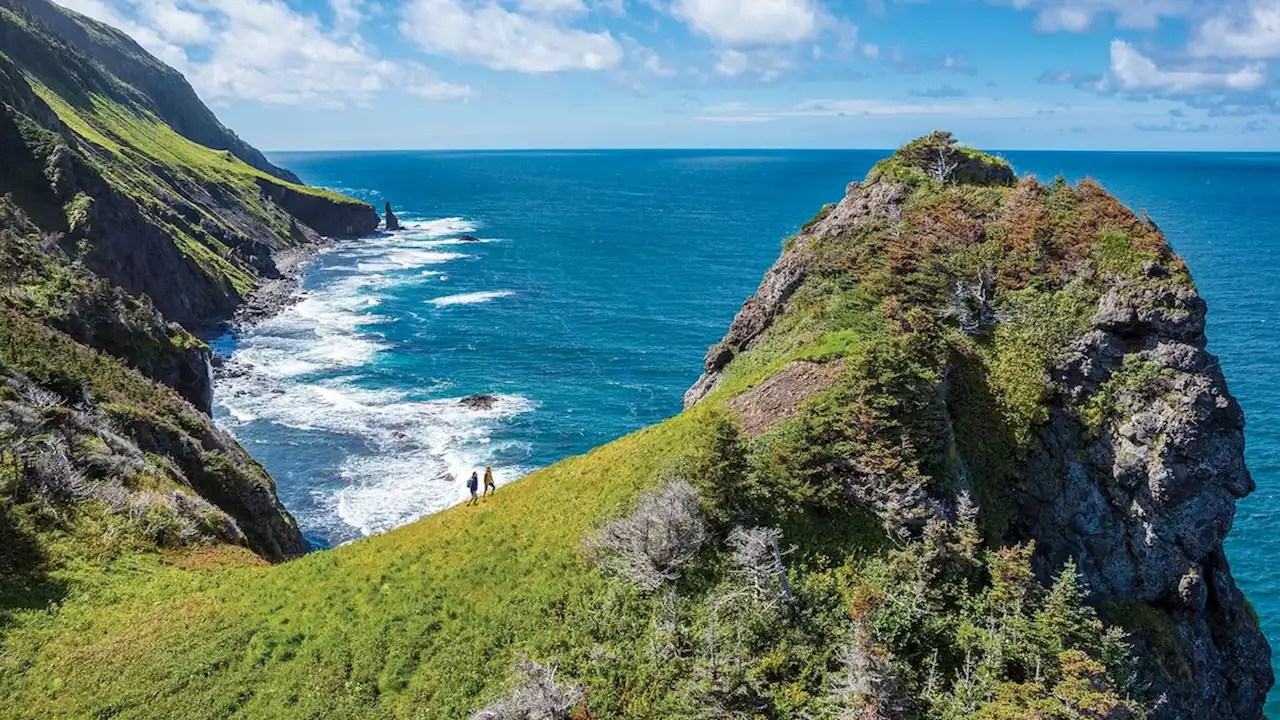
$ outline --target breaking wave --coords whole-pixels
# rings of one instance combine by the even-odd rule
[[[477,226],[460,218],[406,222],[404,232],[380,235],[326,251],[307,270],[307,287],[293,306],[238,335],[221,338],[215,345],[226,359],[216,381],[216,416],[223,428],[244,436],[255,457],[270,456],[280,460],[273,469],[281,495],[309,538],[321,545],[337,544],[391,529],[456,504],[469,496],[464,482],[473,470],[492,464],[498,485],[523,477],[531,469],[518,461],[531,455],[528,445],[500,438],[503,425],[536,408],[536,402],[516,393],[496,394],[490,407],[481,410],[461,403],[465,395],[446,378],[421,387],[407,387],[382,366],[395,359],[397,341],[389,331],[406,311],[383,308],[396,302],[396,289],[448,281],[441,267],[473,256],[435,248],[464,243],[451,235],[474,232]],[[513,293],[505,291],[458,293],[429,301],[438,306],[484,302]]]
[[[438,307],[443,307],[455,305],[474,304],[489,302],[493,300],[514,295],[514,291],[508,290],[476,292],[456,294],[427,300],[427,302]]]

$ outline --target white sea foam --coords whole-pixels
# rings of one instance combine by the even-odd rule
[[[451,217],[442,219],[422,220],[405,220],[401,222],[402,228],[410,233],[417,233],[431,237],[446,237],[477,232],[477,224],[459,217]]]
[[[360,440],[370,451],[350,454],[339,469],[346,486],[319,499],[320,512],[335,515],[347,526],[345,532],[323,518],[301,518],[309,526],[325,525],[331,535],[345,539],[386,531],[448,507],[468,497],[465,482],[471,471],[492,463],[497,454],[511,448],[492,443],[492,432],[502,420],[533,410],[534,404],[519,395],[501,395],[490,410],[475,410],[462,405],[460,398],[418,401],[396,391],[362,389],[346,378],[307,383],[293,382],[259,385],[250,392],[235,393],[236,378],[219,390],[234,395],[222,401],[236,425],[253,420],[264,420],[300,430],[327,432]],[[495,478],[500,485],[525,475],[526,467],[495,467]]]
[[[363,272],[380,272],[413,269],[431,265],[438,265],[467,257],[463,254],[402,247],[403,248],[380,255],[377,260],[357,263],[357,268]]]
[[[443,307],[455,305],[484,303],[497,299],[514,295],[514,291],[508,290],[475,292],[451,295],[427,300],[425,301],[438,307]]]
[[[297,514],[304,529],[341,541],[385,531],[442,509],[468,498],[465,481],[471,472],[504,457],[527,455],[529,449],[494,441],[494,431],[508,418],[534,410],[535,404],[520,395],[500,395],[490,410],[476,410],[462,405],[459,398],[431,399],[394,390],[371,390],[361,384],[379,353],[390,347],[374,326],[393,320],[377,313],[389,289],[404,283],[422,283],[432,278],[449,279],[438,267],[469,256],[439,248],[469,243],[450,237],[476,231],[476,225],[460,218],[405,221],[405,232],[384,235],[329,250],[323,267],[331,279],[305,293],[296,304],[244,333],[217,382],[216,403],[225,411],[220,420],[233,432],[252,423],[265,422],[297,430],[351,438],[351,450],[335,471],[344,487],[313,487],[314,505]],[[438,306],[485,302],[514,293],[503,290],[452,295],[428,301]],[[513,465],[494,467],[499,485],[523,476],[532,469]],[[416,391],[432,398],[449,391],[451,384],[446,380]]]

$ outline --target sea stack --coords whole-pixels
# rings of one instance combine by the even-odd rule
[[[385,203],[385,229],[388,231],[397,231],[401,229],[398,219],[393,212],[390,202]]]

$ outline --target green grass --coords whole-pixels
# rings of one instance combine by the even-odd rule
[[[583,560],[578,543],[594,526],[622,512],[640,491],[654,484],[661,467],[698,443],[705,411],[697,410],[564,462],[504,488],[478,508],[456,508],[396,531],[272,568],[223,563],[195,571],[159,555],[127,556],[104,568],[71,566],[56,577],[74,589],[55,609],[22,612],[5,635],[0,671],[0,708],[18,709],[30,717],[65,717],[120,712],[119,717],[227,717],[462,717],[480,698],[500,693],[516,655],[561,659],[566,672],[597,680],[592,702],[602,717],[642,717],[663,698],[661,688],[647,686],[643,677],[606,683],[595,674],[642,670],[644,623],[632,626],[633,604],[648,602],[620,591]],[[596,667],[586,655],[601,642],[623,659],[617,669]]]
[[[360,205],[365,203],[324,188],[316,188],[284,181],[245,163],[228,151],[209,148],[184,138],[158,118],[148,112],[127,108],[101,95],[92,95],[90,107],[82,110],[74,107],[53,90],[40,83],[36,77],[27,77],[33,89],[55,112],[61,121],[85,139],[111,152],[125,162],[134,161],[139,155],[165,168],[190,171],[202,180],[235,185],[256,192],[255,179],[262,179],[301,193],[321,197],[338,203]]]

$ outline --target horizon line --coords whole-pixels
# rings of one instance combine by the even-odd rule
[[[534,153],[541,152],[576,153],[609,152],[887,152],[891,153],[900,148],[846,147],[603,147],[581,148],[553,147],[459,147],[455,148],[323,148],[301,149],[261,149],[265,153],[410,153],[496,152]],[[1184,149],[1176,150],[1152,148],[1118,149],[1073,148],[978,148],[989,154],[1031,152],[1058,153],[1159,154],[1226,154],[1249,155],[1280,155],[1280,149],[1265,150],[1213,149]]]

